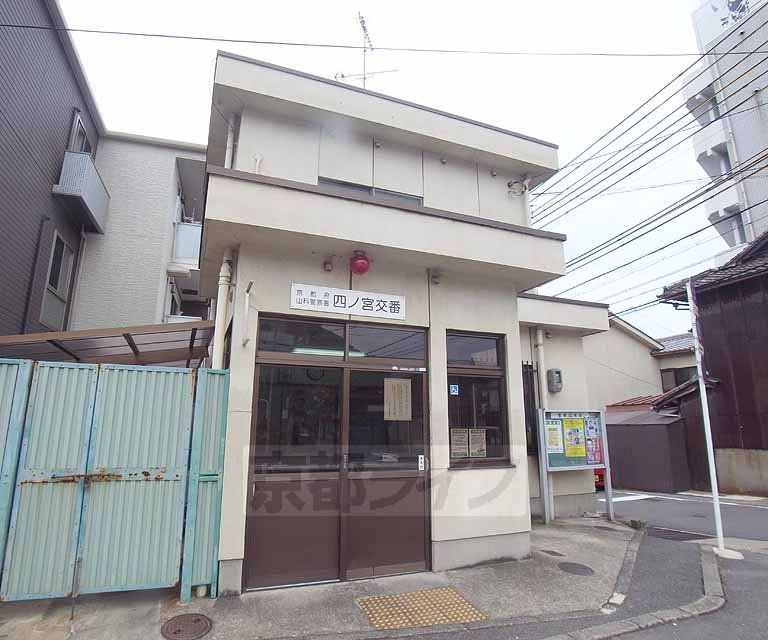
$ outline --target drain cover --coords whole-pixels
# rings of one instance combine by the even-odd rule
[[[169,640],[196,640],[206,635],[212,629],[212,622],[207,616],[200,614],[183,614],[174,617],[165,622],[161,628],[161,633],[163,637]]]
[[[557,565],[562,571],[576,575],[583,576],[589,576],[594,575],[594,571],[588,566],[583,564],[571,562],[562,562]]]
[[[564,557],[564,554],[561,553],[553,550],[541,549],[542,552],[551,556],[558,557]]]
[[[671,529],[652,527],[648,527],[647,531],[647,535],[651,537],[677,541],[691,541],[705,539],[711,537],[711,536],[707,534],[690,532]]]

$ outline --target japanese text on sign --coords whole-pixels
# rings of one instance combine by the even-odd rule
[[[290,308],[330,313],[343,313],[361,316],[405,320],[405,297],[400,295],[367,292],[304,284],[292,283]]]

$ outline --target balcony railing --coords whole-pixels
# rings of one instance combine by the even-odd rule
[[[77,226],[81,226],[88,232],[104,234],[106,225],[110,196],[101,178],[89,153],[68,151],[65,153],[59,183],[53,186],[52,193],[63,203],[65,208]]]
[[[175,231],[173,257],[172,263],[185,266],[192,269],[197,269],[200,249],[202,224],[176,222],[175,225]]]

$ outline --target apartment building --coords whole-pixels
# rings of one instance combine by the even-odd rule
[[[715,260],[715,266],[719,266],[768,229],[768,173],[764,170],[765,160],[760,154],[768,147],[768,116],[765,104],[766,72],[768,68],[768,55],[763,44],[768,38],[768,9],[763,2],[707,0],[693,13],[693,23],[701,53],[709,52],[699,66],[684,77],[683,98],[687,107],[702,128],[692,137],[697,162],[718,187],[703,206],[708,220],[717,230],[730,248]],[[731,172],[756,160],[762,160],[749,169],[730,178]]]
[[[581,358],[582,336],[608,329],[607,306],[521,294],[564,274],[563,235],[529,227],[527,189],[557,170],[557,148],[551,143],[365,90],[220,51],[216,64],[207,158],[207,185],[200,277],[202,295],[217,300],[213,366],[227,366],[231,372],[220,544],[220,591],[224,593],[289,584],[445,569],[528,554],[532,511],[539,497],[535,456],[529,457],[531,407],[589,408]],[[578,512],[596,508],[591,471],[560,472],[554,487],[556,508]],[[558,368],[565,381],[554,392],[522,375],[535,357],[539,381],[547,368]],[[551,338],[531,344],[531,333]]]
[[[0,335],[97,328],[207,319],[209,302],[198,294],[198,263],[203,203],[205,146],[112,132],[105,128],[70,36],[66,31],[5,29],[0,44],[2,104],[0,134],[0,220],[5,231],[0,238]],[[0,22],[58,28],[67,26],[56,0],[22,0],[0,6]]]

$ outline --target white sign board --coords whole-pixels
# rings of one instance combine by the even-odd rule
[[[295,309],[331,313],[342,313],[363,316],[401,320],[405,320],[405,297],[393,294],[377,293],[297,283],[291,283],[291,293],[290,308]]]
[[[384,421],[412,421],[411,395],[411,380],[402,378],[384,378]]]
[[[706,50],[727,30],[745,18],[760,0],[706,0],[693,14],[693,19],[698,42],[701,52]]]

